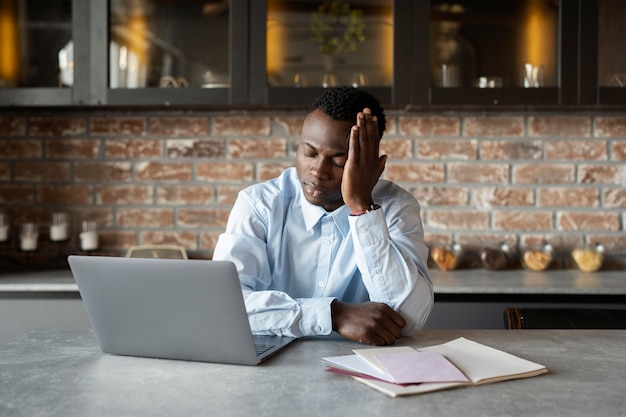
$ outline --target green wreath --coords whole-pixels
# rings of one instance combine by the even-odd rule
[[[323,3],[318,8],[316,12],[313,12],[311,22],[311,31],[313,35],[312,41],[318,44],[320,51],[325,54],[333,55],[350,53],[356,51],[358,43],[364,42],[365,38],[363,31],[365,26],[362,18],[363,10],[351,9],[350,4],[346,2],[336,0]]]

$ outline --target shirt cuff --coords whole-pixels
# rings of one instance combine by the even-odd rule
[[[301,315],[300,330],[303,336],[312,336],[329,335],[332,331],[331,303],[337,298],[331,297],[325,297],[323,298],[316,298],[300,299],[301,305]]]

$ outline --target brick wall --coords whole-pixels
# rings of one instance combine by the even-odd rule
[[[83,219],[97,220],[100,234],[100,253],[123,254],[128,246],[145,243],[173,243],[185,246],[192,258],[210,258],[219,233],[223,231],[237,192],[245,186],[274,177],[293,163],[303,111],[228,111],[214,112],[86,110],[17,110],[0,114],[0,204],[12,221],[11,239],[0,244],[0,267],[48,267],[69,253],[78,253],[78,226]],[[486,243],[504,241],[516,247],[547,239],[562,255],[588,242],[602,242],[609,257],[621,265],[626,253],[626,112],[545,113],[537,112],[477,113],[468,112],[420,113],[391,110],[382,149],[390,156],[383,176],[404,186],[421,201],[428,245],[457,241],[469,255]],[[48,229],[52,211],[68,211],[72,220],[71,238],[64,243],[49,242]],[[19,251],[18,225],[29,220],[40,225],[39,249],[33,253]]]

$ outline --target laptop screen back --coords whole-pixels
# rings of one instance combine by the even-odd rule
[[[254,364],[258,362],[235,266],[232,262],[220,261],[80,256],[72,255],[68,260],[102,351],[113,354],[223,363]]]

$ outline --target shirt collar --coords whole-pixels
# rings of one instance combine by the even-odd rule
[[[300,203],[307,231],[309,231],[325,216],[332,218],[332,219],[344,238],[346,237],[349,232],[348,209],[345,204],[338,208],[332,212],[328,212],[320,206],[312,204],[305,198],[301,190],[300,190],[299,194]]]

